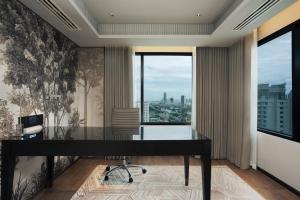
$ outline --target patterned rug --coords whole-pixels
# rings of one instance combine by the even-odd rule
[[[147,170],[147,174],[142,174],[141,170],[137,169],[131,169],[133,176],[133,183],[128,183],[128,175],[122,170],[116,171],[110,176],[108,181],[104,181],[105,166],[99,164],[96,168],[70,200],[202,200],[201,179],[201,166],[190,166],[190,173],[189,186],[184,186],[184,170],[183,166],[145,166]],[[261,196],[227,166],[212,166],[212,200],[265,200]]]

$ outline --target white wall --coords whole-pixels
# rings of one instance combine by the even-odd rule
[[[295,142],[285,139],[267,134],[259,132],[258,131],[257,165],[266,171],[299,191],[300,191],[300,143]]]
[[[257,165],[269,173],[291,186],[300,191],[300,143],[298,143],[278,137],[258,132],[257,139]],[[267,36],[289,24],[299,19],[300,19],[300,1],[296,1],[296,2],[263,24],[258,28],[258,40],[262,39]]]

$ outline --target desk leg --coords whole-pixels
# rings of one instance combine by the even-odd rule
[[[201,156],[202,162],[202,178],[203,196],[203,200],[210,200],[211,192],[211,156],[209,155],[204,155],[206,156]]]
[[[47,156],[47,180],[48,184],[47,185],[48,187],[52,187],[54,176],[54,156]]]
[[[1,155],[2,159],[1,174],[1,200],[12,200],[13,188],[14,173],[16,161],[16,157],[13,153],[12,149],[12,145],[10,143],[2,141],[2,150]]]
[[[184,156],[184,165],[185,179],[185,186],[188,186],[189,182],[189,156]]]

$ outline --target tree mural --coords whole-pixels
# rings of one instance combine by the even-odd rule
[[[33,104],[30,96],[29,93],[26,92],[26,90],[12,90],[9,94],[8,98],[11,103],[19,106],[19,116],[27,116],[33,113],[34,112],[36,113],[35,109],[34,111],[34,106]]]
[[[37,193],[42,190],[45,186],[47,178],[47,168],[45,163],[43,162],[41,165],[40,171],[37,172],[33,174],[30,180],[28,185],[28,189],[27,194],[26,193],[28,199],[32,199],[36,193]]]
[[[0,69],[1,70],[0,84],[12,86],[7,88],[11,91],[1,92],[0,107],[0,133],[11,134],[14,130],[15,117],[29,115],[35,112],[43,113],[45,117],[45,125],[49,126],[49,115],[53,116],[54,121],[53,124],[57,126],[61,124],[65,116],[69,115],[72,111],[71,106],[74,100],[74,94],[76,90],[77,54],[77,46],[62,34],[57,31],[47,23],[23,5],[17,0],[0,0]],[[35,193],[42,188],[46,177],[45,163],[42,163],[41,167],[29,165],[35,167],[37,171],[31,174],[20,173],[19,179],[15,181],[14,188],[13,199],[32,199]],[[59,166],[62,168],[66,167],[73,158],[64,158],[60,160]],[[20,110],[16,111],[15,107],[9,107],[13,105],[18,106]],[[18,170],[23,172],[23,168]]]
[[[20,171],[19,176],[15,185],[15,187],[12,196],[12,200],[18,200],[29,199],[33,199],[33,198],[37,192],[41,191],[45,186],[47,178],[47,172],[46,165],[44,162],[41,164],[40,171],[33,173],[30,179],[25,178],[23,177],[21,172]]]
[[[87,109],[88,103],[87,101],[88,95],[91,89],[96,87],[100,85],[102,81],[100,81],[103,76],[103,73],[104,57],[102,57],[103,53],[101,54],[102,49],[90,48],[86,48],[88,49],[83,49],[79,51],[79,62],[77,74],[77,83],[84,88],[84,127],[87,127]]]
[[[72,127],[87,126],[88,122],[88,100],[95,105],[95,113],[90,113],[101,117],[103,108],[103,102],[102,89],[98,90],[96,95],[92,89],[98,88],[102,88],[104,72],[104,48],[82,48],[80,65],[78,67],[78,50],[76,45],[27,8],[17,0],[0,0],[0,84],[5,86],[5,91],[0,91],[0,137],[2,133],[9,134],[14,133],[15,129],[14,125],[17,117],[30,115],[34,113],[43,113],[45,120],[45,126],[48,126],[53,115],[53,124],[58,126],[66,122]],[[39,161],[33,166],[35,171],[28,174],[25,169],[19,169],[20,163],[17,165],[16,170],[20,171],[20,175],[14,183],[14,199],[32,199],[36,192],[44,186],[46,173],[44,161]],[[55,170],[57,175],[77,157],[55,157]],[[78,106],[74,106],[76,87],[80,87],[84,92],[84,103]],[[72,131],[68,128],[64,137],[72,137]],[[81,105],[84,109],[83,115],[79,111]],[[24,160],[20,160],[20,162],[29,162]],[[89,95],[92,99],[87,99]]]
[[[28,189],[28,182],[27,180],[23,180],[22,177],[22,175],[20,171],[17,183],[12,195],[12,200],[22,200],[27,193]]]
[[[76,89],[75,83],[77,58],[77,50],[75,44],[55,30],[32,12],[28,12],[22,5],[14,0],[9,1],[5,0],[0,2],[0,12],[1,18],[0,29],[1,37],[6,39],[6,51],[4,52],[5,62],[8,69],[5,75],[4,82],[18,89],[27,88],[33,102],[34,108],[43,111],[47,126],[49,123],[49,114],[54,113],[54,124],[59,125],[65,113],[71,113],[70,105],[74,102],[72,95]],[[52,96],[59,97],[53,99]],[[62,112],[59,118],[59,112]]]
[[[80,119],[80,115],[78,111],[79,110],[74,108],[72,113],[69,118],[68,123],[70,127],[74,127],[76,128],[80,127],[81,124],[84,124],[85,119],[84,121],[84,119]]]
[[[0,99],[0,136],[10,136],[8,135],[13,134],[14,129],[13,124],[13,115],[9,110],[7,106],[7,101],[5,100]]]

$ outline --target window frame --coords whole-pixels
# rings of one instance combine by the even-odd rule
[[[141,83],[140,82],[141,88],[141,102],[140,108],[141,116],[141,125],[191,125],[191,121],[190,123],[186,122],[180,122],[182,123],[176,122],[144,122],[144,56],[191,56],[192,62],[193,64],[193,57],[192,52],[136,52],[135,55],[137,56],[141,56],[141,75],[140,73],[141,79],[140,77]]]
[[[300,101],[300,19],[286,26],[264,38],[258,41],[257,44],[258,47],[271,41],[291,31],[292,49],[292,96],[293,94],[292,101],[292,136],[288,136],[285,134],[279,132],[261,128],[257,127],[257,131],[275,136],[296,142],[300,143],[300,123],[296,123],[300,120],[299,112],[300,114],[300,103],[296,104]]]

